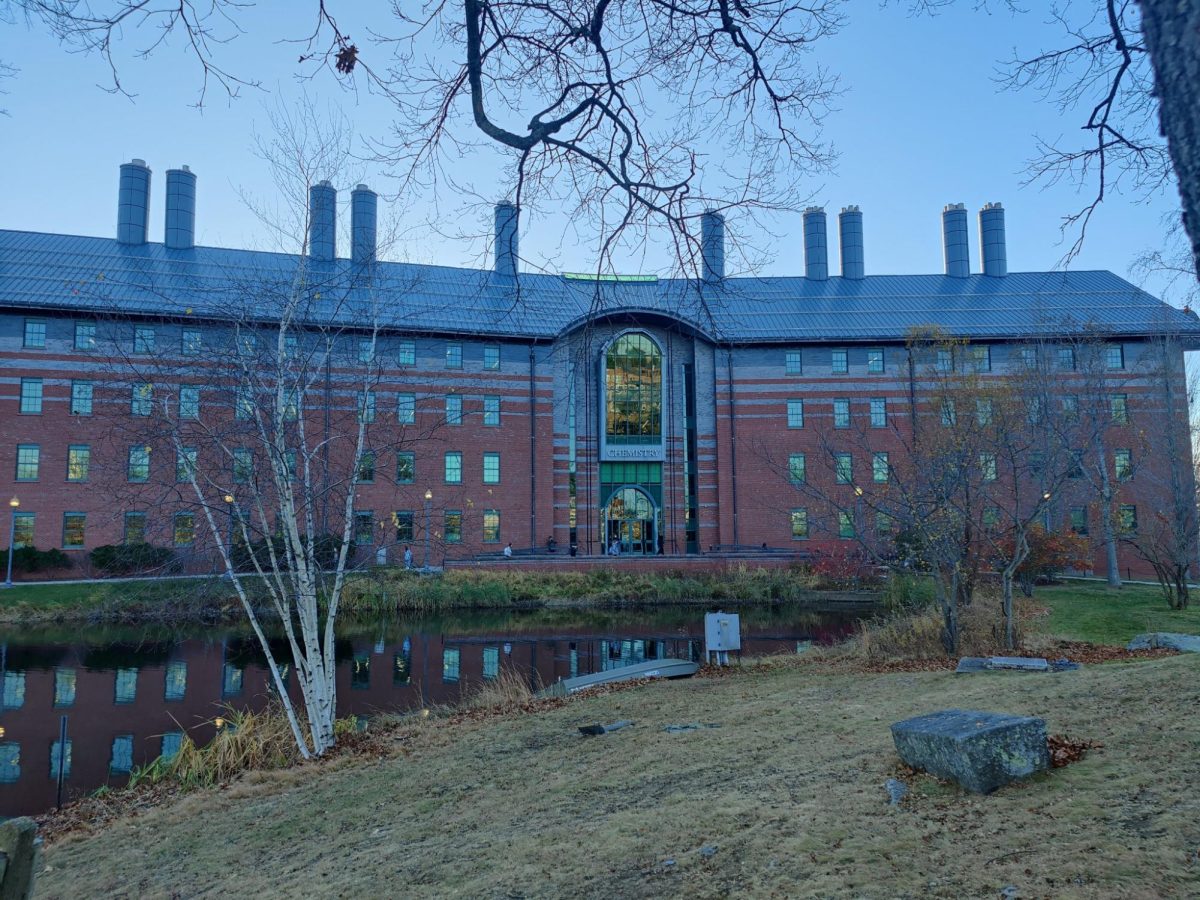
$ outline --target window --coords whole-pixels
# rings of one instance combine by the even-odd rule
[[[999,521],[999,507],[991,506],[984,507],[982,518],[982,524],[985,530],[989,531],[993,531],[998,527]]]
[[[976,400],[976,418],[977,424],[981,427],[989,426],[992,422],[993,416],[993,401],[988,398],[981,398]]]
[[[447,509],[444,514],[444,541],[447,543],[457,543],[462,541],[462,510]]]
[[[885,398],[874,398],[870,400],[870,423],[872,428],[883,428],[887,427],[887,404]]]
[[[1133,475],[1132,451],[1128,449],[1118,449],[1114,451],[1115,475],[1119,481],[1128,481]]]
[[[43,378],[22,378],[20,385],[21,389],[19,410],[21,414],[41,414],[43,402]]]
[[[114,702],[119,705],[129,704],[134,702],[136,698],[137,680],[139,669],[135,667],[128,668],[122,667],[117,669],[115,673]]]
[[[462,400],[462,396],[452,394],[445,397],[445,416],[447,425],[460,425],[463,423]]]
[[[81,549],[85,546],[86,523],[86,514],[75,512],[65,512],[63,519],[63,536],[62,543],[63,549]]]
[[[235,388],[235,418],[239,420],[250,420],[254,418],[254,398],[252,390],[247,386],[242,385]]]
[[[445,367],[448,369],[462,369],[462,345],[459,343],[447,343],[445,350]]]
[[[801,375],[803,371],[802,360],[802,351],[798,349],[794,350],[787,350],[785,353],[785,374],[791,376],[797,376]]]
[[[0,783],[15,783],[19,781],[21,772],[20,765],[20,745],[17,741],[0,743]]]
[[[90,445],[70,445],[68,449],[67,468],[67,482],[84,482],[88,480],[90,464]]]
[[[26,319],[24,324],[23,347],[27,349],[41,349],[45,348],[46,333],[46,323],[40,320]]]
[[[153,327],[147,326],[136,326],[134,332],[134,353],[152,353],[155,349],[155,331]]]
[[[396,484],[413,484],[415,477],[415,453],[411,451],[402,451],[397,454]]]
[[[182,745],[184,734],[178,730],[174,732],[167,732],[162,735],[160,755],[165,760],[171,760],[177,755]]]
[[[833,349],[831,353],[831,369],[834,374],[844,374],[848,373],[848,351],[845,349]]]
[[[1121,504],[1118,510],[1118,523],[1119,531],[1124,534],[1130,534],[1136,532],[1138,527],[1136,506],[1131,504]]]
[[[415,366],[415,343],[411,340],[403,340],[399,342],[397,349],[397,364],[400,366]]]
[[[298,478],[297,457],[297,451],[293,449],[284,450],[284,464],[288,479],[295,482]]]
[[[1081,479],[1083,476],[1083,451],[1077,450],[1071,450],[1069,458],[1069,465],[1067,474],[1069,479]]]
[[[872,458],[872,469],[873,481],[877,483],[885,483],[889,481],[890,475],[888,452],[874,452]]]
[[[352,541],[358,545],[371,545],[374,541],[374,511],[355,511],[354,516]]]
[[[1087,511],[1086,507],[1072,507],[1069,512],[1070,522],[1070,530],[1077,535],[1086,536],[1090,533],[1087,519]]]
[[[372,391],[358,391],[357,396],[356,405],[359,421],[367,424],[374,423],[376,414],[376,394]]]
[[[940,416],[942,426],[947,427],[952,427],[956,425],[957,420],[954,400],[946,398],[942,400]]]
[[[875,526],[877,534],[882,535],[891,535],[895,530],[895,519],[887,513],[883,512],[877,512],[875,519]]]
[[[55,668],[54,673],[54,692],[53,705],[59,708],[72,706],[76,700],[77,677],[76,669],[70,668]]]
[[[1033,396],[1027,402],[1027,412],[1026,416],[1029,424],[1034,425],[1040,424],[1044,415],[1044,404],[1043,399],[1039,396]]]
[[[800,540],[808,538],[808,517],[806,509],[801,508],[790,510],[791,535],[793,540]]]
[[[136,544],[145,543],[146,535],[146,514],[139,512],[125,512],[123,519],[123,544]]]
[[[30,482],[37,481],[39,477],[40,457],[40,445],[18,444],[17,449],[16,482]]]
[[[13,710],[22,708],[25,701],[26,680],[24,671],[5,671],[3,679],[3,694],[0,708],[7,710]]]
[[[804,405],[802,399],[789,399],[787,402],[787,423],[789,428],[798,429],[804,427]]]
[[[192,513],[177,513],[173,519],[173,542],[175,546],[188,546],[193,543],[195,535],[194,517]]]
[[[834,455],[836,483],[841,484],[849,484],[853,482],[852,469],[852,455],[847,453],[839,453]]]
[[[71,381],[71,403],[70,414],[75,415],[91,415],[93,407],[93,386],[91,382],[85,381]]]
[[[13,548],[18,549],[34,546],[35,513],[29,512],[14,513],[12,526],[13,530]]]
[[[804,453],[795,453],[789,455],[788,471],[790,481],[794,483],[802,483],[806,481],[806,458]]]
[[[496,543],[500,542],[500,512],[495,509],[485,509],[483,512],[483,543]]]
[[[239,331],[237,338],[237,346],[239,354],[244,358],[252,358],[257,356],[258,352],[258,338],[255,333],[246,331]]]
[[[374,451],[363,451],[359,461],[357,477],[360,483],[374,483],[375,479],[376,465],[376,455]]]
[[[409,646],[409,641],[406,637],[401,653],[394,654],[393,659],[393,686],[400,686],[409,684],[411,679],[411,650],[407,649]]]
[[[70,777],[72,757],[72,740],[68,738],[64,748],[59,740],[54,740],[51,745],[50,756],[50,775],[51,779],[57,779],[61,767],[62,774],[65,779]]]
[[[410,542],[414,540],[414,512],[410,510],[400,510],[393,513],[393,521],[396,531],[396,542]]]
[[[187,660],[170,660],[166,666],[164,676],[164,700],[174,702],[181,701],[185,698],[187,682]]]
[[[997,462],[995,453],[985,452],[979,454],[979,461],[982,481],[987,482],[991,482],[996,480],[997,476]]]
[[[222,678],[222,697],[236,696],[242,693],[244,685],[244,669],[226,661],[223,665]]]
[[[485,396],[483,399],[484,404],[483,421],[484,426],[500,426],[500,396]]]
[[[867,350],[867,372],[873,374],[882,374],[885,370],[885,365],[884,350],[881,348],[871,348]]]
[[[1123,425],[1127,425],[1129,421],[1128,412],[1128,399],[1126,394],[1115,394],[1110,396],[1110,405],[1111,417],[1114,424]]]
[[[972,364],[974,372],[983,373],[991,372],[991,361],[990,346],[984,345],[982,346],[971,346],[971,352]]]
[[[833,402],[833,413],[834,427],[843,429],[850,427],[850,401],[847,399],[835,399]]]
[[[500,484],[500,453],[496,452],[485,452],[483,455],[483,484]]]
[[[952,348],[941,348],[936,351],[935,367],[937,372],[942,373],[952,373],[954,370],[954,353]]]
[[[1074,347],[1058,347],[1056,350],[1056,357],[1058,368],[1062,370],[1071,371],[1075,369],[1076,365]]]
[[[181,386],[179,393],[179,419],[198,420],[200,407],[200,388],[192,386]]]
[[[486,345],[483,350],[483,368],[486,370],[498,370],[500,367],[500,347],[497,345]]]
[[[1061,407],[1064,420],[1071,422],[1076,422],[1079,418],[1079,398],[1075,395],[1066,395],[1061,400]]]
[[[397,414],[399,424],[414,424],[416,407],[415,394],[411,393],[401,393],[397,395]]]
[[[131,395],[131,415],[139,417],[146,417],[151,414],[153,398],[153,386],[147,382],[133,385]]]
[[[96,346],[96,333],[97,329],[95,323],[85,322],[76,322],[74,328],[74,349],[79,350],[94,350]]]
[[[370,654],[365,652],[354,656],[352,665],[350,686],[352,690],[368,690],[370,686]]]
[[[843,511],[837,512],[838,528],[838,537],[842,539],[851,539],[855,537],[855,529],[853,519],[850,513]]]
[[[1038,363],[1038,353],[1036,347],[1028,346],[1022,346],[1019,350],[1019,356],[1021,364],[1028,369],[1036,368]]]
[[[619,336],[606,351],[604,364],[605,416],[605,438],[607,443],[617,445],[657,444],[662,441],[662,406],[663,360],[658,346],[646,334],[630,333]]]
[[[483,678],[487,680],[493,680],[497,678],[499,673],[499,647],[483,647]]]
[[[367,338],[358,340],[357,362],[369,365],[374,363],[375,358],[374,349],[374,339]]]
[[[133,734],[124,734],[115,736],[112,744],[110,764],[109,769],[112,774],[126,774],[132,770],[133,762]]]
[[[186,356],[196,356],[201,354],[203,348],[201,330],[189,328],[183,328],[181,335],[181,353]]]
[[[458,451],[450,451],[445,453],[444,464],[444,481],[448,484],[460,484],[462,481],[462,453]]]
[[[254,467],[252,450],[246,448],[234,448],[232,455],[232,478],[234,483],[245,484],[251,481]]]
[[[448,648],[443,650],[443,683],[458,683],[460,675],[460,651],[457,649],[450,649]]]
[[[299,354],[298,337],[294,334],[285,334],[283,341],[283,360],[292,360],[297,358]]]
[[[1105,360],[1106,368],[1110,370],[1121,370],[1125,368],[1123,345],[1110,345],[1105,348]]]

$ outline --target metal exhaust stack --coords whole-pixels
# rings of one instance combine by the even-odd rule
[[[826,215],[823,207],[812,206],[806,209],[803,215],[803,229],[805,272],[806,278],[825,281],[828,277],[828,256]]]
[[[958,203],[945,205],[942,216],[945,274],[952,277],[964,278],[970,275],[968,232],[968,219],[965,204]]]
[[[839,215],[840,237],[840,246],[842,277],[849,279],[859,280],[865,277],[863,222],[863,215],[857,205],[851,205],[842,209]]]
[[[143,159],[133,159],[129,163],[121,164],[120,169],[117,237],[119,243],[129,245],[142,245],[147,243],[150,200],[151,171]]]

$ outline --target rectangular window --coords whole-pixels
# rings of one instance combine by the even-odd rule
[[[86,482],[89,476],[90,464],[90,445],[70,445],[68,449],[67,468],[67,482]]]
[[[986,398],[981,398],[976,400],[976,418],[977,424],[981,427],[986,427],[992,423],[993,415],[993,400]]]
[[[222,697],[228,697],[240,695],[244,687],[244,669],[226,661],[223,665],[222,676]]]
[[[991,361],[990,346],[971,346],[971,356],[974,371],[980,373],[986,373],[991,371]]]
[[[35,513],[29,512],[14,513],[13,520],[13,548],[18,549],[34,546]]]
[[[178,753],[181,748],[184,736],[183,732],[177,731],[164,733],[161,738],[160,753],[164,760],[171,760]]]
[[[187,483],[191,481],[196,471],[198,456],[197,448],[179,448],[177,452],[176,483]]]
[[[462,510],[449,509],[444,512],[444,541],[447,543],[457,543],[462,541]]]
[[[885,363],[884,350],[881,348],[871,348],[867,350],[867,372],[873,374],[882,374],[885,370]]]
[[[1068,477],[1072,479],[1081,479],[1083,476],[1083,451],[1077,450],[1070,451],[1069,460]]]
[[[401,393],[397,395],[397,414],[399,424],[414,424],[415,420],[416,402],[414,393]]]
[[[202,352],[203,348],[201,331],[199,329],[183,328],[181,334],[181,354],[187,356],[199,356]]]
[[[44,349],[46,338],[46,324],[43,320],[26,319],[24,324],[23,347],[27,349]]]
[[[134,353],[154,353],[156,340],[155,329],[150,326],[135,326],[134,335]]]
[[[947,427],[952,427],[956,425],[956,412],[954,400],[950,399],[943,399],[941,406],[941,412],[940,416],[942,426]]]
[[[414,540],[414,512],[411,510],[399,510],[394,512],[393,517],[393,521],[396,531],[396,542],[410,542]]]
[[[71,381],[71,414],[81,416],[92,415],[93,405],[93,384],[88,381]]]
[[[838,528],[838,537],[842,539],[851,539],[855,537],[855,531],[853,519],[850,513],[843,511],[837,512]]]
[[[803,428],[804,424],[804,405],[802,399],[789,399],[787,402],[787,419],[788,427],[795,429]]]
[[[485,509],[483,512],[483,543],[500,543],[500,512],[495,509]]]
[[[445,367],[448,369],[462,369],[462,345],[459,343],[447,343],[445,350]]]
[[[462,396],[450,394],[445,397],[445,416],[447,425],[460,425],[463,423],[462,400]]]
[[[986,531],[993,531],[998,527],[999,519],[999,509],[994,506],[988,506],[983,509],[982,523]]]
[[[248,386],[242,385],[235,388],[235,418],[239,420],[250,420],[254,418],[254,399],[253,392]]]
[[[358,472],[358,481],[361,483],[374,483],[375,479],[376,465],[376,455],[374,451],[363,451],[359,461]]]
[[[0,707],[4,710],[13,710],[22,708],[25,701],[26,680],[24,671],[5,671],[3,681],[3,695]]]
[[[20,444],[17,447],[16,482],[30,482],[37,481],[39,477],[40,459],[40,445]]]
[[[112,746],[109,770],[113,774],[127,774],[132,770],[133,762],[133,734],[124,734],[115,736]]]
[[[76,699],[77,679],[76,669],[71,668],[55,668],[54,673],[54,691],[53,706],[58,707],[68,707],[73,705]]]
[[[298,478],[298,470],[297,465],[298,455],[295,449],[284,450],[284,463],[288,479],[295,482]]]
[[[1057,365],[1060,370],[1073,371],[1076,367],[1074,347],[1066,346],[1068,347],[1058,347],[1056,350]]]
[[[1075,395],[1069,395],[1061,398],[1061,407],[1064,420],[1071,422],[1076,422],[1079,418],[1079,398]]]
[[[408,367],[415,366],[415,342],[411,340],[401,340],[397,347],[397,365],[404,367]]]
[[[1128,449],[1118,449],[1114,451],[1115,473],[1116,478],[1121,481],[1126,481],[1133,477],[1132,451]]]
[[[257,335],[255,333],[246,331],[239,331],[237,338],[237,346],[239,354],[242,358],[252,359],[258,355],[259,344]]]
[[[367,424],[374,423],[376,415],[376,396],[374,391],[359,391],[357,394],[356,404],[359,421]]]
[[[126,705],[134,702],[136,698],[138,667],[120,667],[115,671],[114,703],[120,705]]]
[[[131,395],[131,415],[138,417],[146,417],[151,414],[153,398],[153,386],[148,383],[133,384]]]
[[[50,756],[50,778],[57,779],[61,767],[63,778],[70,778],[72,757],[72,740],[68,737],[64,748],[59,740],[54,740],[51,745]]]
[[[500,397],[488,395],[483,398],[484,403],[483,422],[485,426],[500,426]]]
[[[486,680],[495,680],[499,674],[499,664],[500,656],[498,647],[483,647],[483,678]]]
[[[370,365],[374,362],[375,355],[374,352],[374,340],[369,338],[365,338],[358,341],[358,346],[357,359],[359,363]]]
[[[397,454],[396,484],[410,484],[414,483],[415,477],[415,453],[411,451],[402,451]]]
[[[872,428],[883,428],[887,427],[887,403],[885,398],[874,398],[870,400],[870,423]]]
[[[86,514],[73,512],[64,513],[62,545],[63,549],[81,549],[85,546],[86,524]]]
[[[1118,515],[1118,526],[1121,533],[1126,534],[1136,533],[1138,527],[1136,506],[1131,504],[1123,504],[1119,506]]]
[[[872,467],[873,481],[877,483],[885,483],[889,481],[890,475],[888,452],[874,452],[872,458]]]
[[[833,423],[835,428],[845,429],[850,427],[850,401],[847,399],[835,399],[833,402]]]
[[[285,334],[283,340],[283,360],[293,360],[297,358],[299,354],[299,344],[297,335],[293,334]]]
[[[831,367],[834,374],[844,374],[848,373],[848,351],[845,349],[834,349],[831,351],[832,365]]]
[[[173,542],[175,546],[189,546],[194,542],[195,532],[194,515],[190,513],[177,513],[173,518]]]
[[[483,484],[500,484],[500,464],[501,460],[500,453],[496,452],[485,452],[483,455]]]
[[[443,650],[443,683],[458,683],[460,675],[460,650],[447,648]]]
[[[1125,368],[1123,345],[1110,345],[1105,348],[1105,360],[1106,368],[1110,370],[1121,370]]]
[[[1024,346],[1019,349],[1020,362],[1026,369],[1032,369],[1037,367],[1038,359],[1037,347]]]
[[[1126,394],[1115,394],[1110,396],[1110,405],[1111,417],[1114,424],[1121,425],[1127,425],[1129,421],[1128,410],[1128,399]]]
[[[895,530],[895,519],[890,515],[883,512],[877,512],[875,522],[876,532],[880,535],[891,535]]]
[[[20,742],[9,741],[0,743],[0,783],[10,784],[18,782],[21,776],[20,759]]]
[[[798,349],[794,350],[787,350],[785,353],[785,374],[792,376],[797,376],[801,375],[803,371],[802,360],[802,351]]]
[[[251,481],[253,474],[253,458],[252,451],[248,448],[234,448],[232,455],[232,476],[234,483],[245,484]]]
[[[1089,530],[1086,507],[1072,507],[1069,512],[1070,518],[1070,527],[1072,532],[1078,535],[1085,536],[1089,535]]]
[[[139,512],[125,512],[123,519],[123,544],[136,544],[145,543],[146,537],[147,518],[145,513]]]
[[[987,482],[991,482],[996,480],[997,476],[997,462],[995,453],[986,452],[979,454],[979,461],[982,481]]]
[[[941,348],[936,350],[936,358],[935,367],[937,372],[942,373],[952,373],[954,370],[954,353],[952,348]]]
[[[841,484],[851,484],[853,480],[852,465],[852,455],[847,453],[840,453],[834,455],[836,483]]]
[[[808,517],[806,509],[801,508],[790,510],[791,535],[793,540],[802,540],[808,538]]]
[[[462,453],[457,451],[450,451],[445,453],[444,462],[444,481],[448,484],[460,484],[462,481]]]
[[[198,420],[200,416],[200,388],[192,386],[181,386],[179,393],[179,418],[187,420]]]
[[[20,384],[20,414],[41,414],[43,403],[43,378],[22,378]]]
[[[74,349],[86,351],[94,350],[96,346],[96,335],[97,329],[95,323],[85,322],[76,322],[74,328]]]
[[[485,370],[498,370],[500,367],[500,347],[497,345],[485,345],[483,352],[483,366]]]
[[[802,483],[806,481],[806,459],[805,454],[800,453],[789,454],[789,462],[788,469],[790,481],[794,483]]]
[[[1030,425],[1037,425],[1041,423],[1044,415],[1044,404],[1042,398],[1038,396],[1033,396],[1027,402],[1027,411],[1026,416],[1027,420]]]
[[[374,541],[374,511],[356,511],[354,514],[352,540],[357,545],[371,545]]]

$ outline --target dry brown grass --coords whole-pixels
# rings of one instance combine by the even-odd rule
[[[925,660],[946,659],[946,653],[942,641],[943,618],[937,607],[929,606],[886,619],[864,622],[852,639],[832,649],[835,654],[854,656],[869,662],[884,662],[894,660]],[[959,616],[960,640],[960,656],[984,656],[1004,652],[1004,623],[998,594],[984,592],[968,607],[961,610]],[[1018,648],[1022,644],[1024,633],[1023,623],[1032,608],[1018,601],[1016,635]]]

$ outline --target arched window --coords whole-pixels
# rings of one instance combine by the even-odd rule
[[[606,406],[605,428],[607,445],[659,444],[662,440],[662,356],[656,344],[646,334],[633,333],[620,336],[608,349],[605,362]]]

